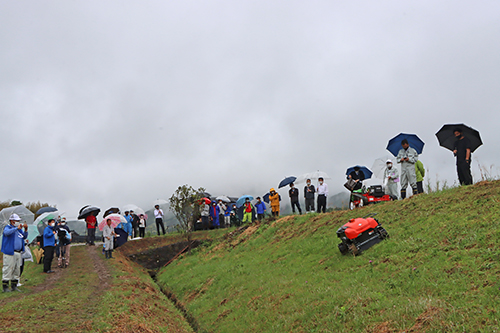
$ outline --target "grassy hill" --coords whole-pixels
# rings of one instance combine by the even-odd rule
[[[250,227],[240,234],[234,232],[224,240],[192,251],[161,271],[157,276],[158,282],[163,289],[170,290],[196,320],[202,331],[219,332],[492,332],[500,330],[500,282],[499,215],[500,182],[494,181],[423,195],[400,201],[368,206],[358,210],[285,217],[273,222]],[[371,212],[378,212],[377,218],[390,234],[390,239],[376,245],[359,256],[342,256],[337,247],[338,241],[336,230],[351,218],[363,216]]]

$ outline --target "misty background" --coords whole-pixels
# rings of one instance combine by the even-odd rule
[[[148,211],[155,199],[168,199],[180,184],[203,187],[213,195],[264,195],[285,177],[320,170],[329,174],[330,195],[344,191],[345,169],[356,164],[371,166],[376,158],[390,154],[385,150],[388,140],[401,132],[417,134],[426,144],[421,156],[432,186],[438,181],[457,182],[454,154],[439,146],[434,134],[446,123],[464,123],[480,131],[484,144],[473,155],[472,171],[475,182],[481,179],[479,164],[494,177],[498,177],[500,138],[495,127],[499,124],[500,84],[500,4],[495,1],[427,1],[411,2],[389,1],[80,1],[0,1],[0,131],[2,162],[0,168],[0,196],[1,200],[40,201],[55,205],[69,217],[75,217],[82,206],[90,204],[105,208],[133,203]],[[288,187],[278,191],[288,204]],[[375,178],[367,183],[383,183]]]

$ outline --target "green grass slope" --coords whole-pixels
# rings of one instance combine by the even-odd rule
[[[368,206],[358,210],[285,217],[272,223],[248,228],[245,232],[208,247],[200,247],[162,270],[157,280],[162,287],[171,291],[197,321],[202,331],[213,332],[492,332],[500,331],[499,248],[500,229],[499,218],[500,182],[495,181],[424,195],[401,201]],[[351,218],[363,216],[371,212],[378,212],[377,218],[390,234],[390,238],[369,249],[359,256],[342,256],[337,247],[338,241],[336,230]]]

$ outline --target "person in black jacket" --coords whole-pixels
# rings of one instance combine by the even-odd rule
[[[360,169],[359,167],[355,167],[353,171],[349,174],[347,178],[349,179],[353,179],[356,183],[356,184],[353,189],[354,190],[358,190],[362,188],[363,184],[364,183],[362,183],[365,178],[364,174]]]
[[[66,223],[66,218],[63,217],[60,223],[55,228],[58,238],[59,253],[58,256],[58,267],[65,268],[69,266],[70,258],[70,253],[71,235],[70,230]]]
[[[296,206],[299,212],[299,214],[303,214],[302,213],[299,201],[299,191],[298,189],[294,187],[294,183],[290,183],[289,197],[290,197],[292,209],[292,212],[295,213],[295,206]]]
[[[471,157],[471,144],[469,139],[464,136],[460,128],[455,128],[454,133],[456,139],[453,152],[456,157],[457,172],[460,184],[463,185],[469,185],[473,184],[473,181],[470,169]]]
[[[132,224],[133,234],[133,238],[135,238],[139,236],[138,230],[139,226],[139,216],[138,218],[137,213],[136,215],[132,209],[130,212],[130,214],[132,218]]]
[[[311,184],[311,180],[307,178],[306,182],[306,186],[304,187],[304,191],[305,205],[306,213],[313,212],[315,212],[315,206],[314,202],[315,198],[315,189],[314,185]]]

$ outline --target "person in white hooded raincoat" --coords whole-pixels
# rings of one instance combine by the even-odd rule
[[[390,159],[386,161],[386,168],[384,172],[384,177],[385,189],[385,193],[397,199],[398,197],[398,191],[399,173],[398,168],[394,167],[392,162]]]
[[[406,189],[409,183],[414,194],[418,193],[417,192],[416,177],[415,164],[418,159],[418,154],[415,149],[410,147],[407,140],[403,139],[401,143],[403,149],[400,149],[396,158],[397,162],[401,164],[401,199],[406,199]]]

